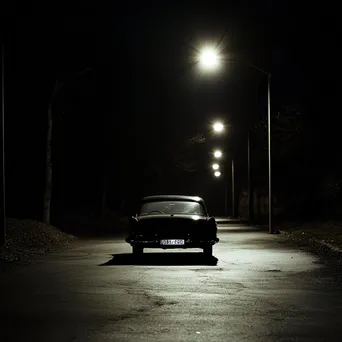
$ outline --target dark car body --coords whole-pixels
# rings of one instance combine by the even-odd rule
[[[208,255],[212,255],[212,246],[218,242],[217,231],[217,225],[214,217],[210,217],[205,203],[202,198],[195,196],[171,195],[158,195],[156,196],[149,196],[142,199],[139,213],[130,219],[130,232],[125,241],[133,247],[133,254],[141,254],[144,248],[160,248],[164,249],[175,248],[201,248]]]

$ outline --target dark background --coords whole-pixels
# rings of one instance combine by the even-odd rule
[[[336,9],[328,4],[306,5],[285,1],[214,1],[201,6],[196,2],[130,2],[126,5],[101,7],[96,2],[85,1],[48,9],[32,3],[25,8],[6,8],[2,15],[2,35],[5,46],[5,132],[7,214],[12,216],[42,218],[45,175],[45,161],[47,110],[56,78],[66,82],[53,101],[53,180],[52,221],[78,211],[101,212],[101,199],[106,189],[106,206],[111,210],[129,214],[141,196],[157,193],[179,193],[205,196],[212,214],[222,215],[224,207],[224,183],[230,184],[230,161],[233,156],[236,161],[237,192],[242,192],[247,187],[247,132],[251,130],[252,152],[252,169],[255,188],[261,193],[267,193],[267,142],[263,122],[267,117],[267,77],[246,65],[244,61],[248,61],[272,73],[272,98],[273,180],[277,205],[284,208],[287,216],[319,209],[323,212],[340,207],[340,119],[337,89],[339,66],[339,20]],[[194,62],[197,50],[207,41],[219,45],[228,61],[219,74],[209,76],[200,74]],[[216,146],[225,149],[224,177],[218,180],[212,176],[210,151]],[[209,130],[214,119],[222,119],[228,124],[225,138],[214,137]],[[180,155],[196,164],[196,172],[190,172],[178,167]],[[188,140],[199,132],[206,138],[205,143],[189,144]],[[92,68],[80,77],[74,77],[87,68]]]

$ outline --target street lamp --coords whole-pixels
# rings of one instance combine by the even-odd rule
[[[246,64],[267,76],[268,80],[267,91],[267,108],[268,106],[267,122],[268,130],[267,128],[268,142],[268,197],[269,201],[268,210],[268,219],[269,233],[274,233],[272,225],[272,205],[273,207],[272,198],[272,193],[271,170],[271,108],[270,99],[271,77],[271,73],[264,70],[251,63],[247,62]],[[215,49],[206,49],[201,52],[200,57],[200,61],[203,68],[211,70],[214,65],[217,67],[220,59],[219,54]],[[221,132],[223,129],[223,125],[216,124],[217,126],[214,125],[214,130],[217,132]],[[209,68],[210,64],[212,67]],[[232,163],[232,168],[234,167]]]
[[[221,173],[220,171],[215,171],[214,175],[216,176],[214,177],[220,177]]]
[[[215,49],[213,48],[207,47],[201,51],[199,55],[199,59],[200,65],[202,70],[206,70],[211,71],[217,69],[219,66],[219,55]]]
[[[214,170],[218,170],[219,168],[219,164],[216,163],[212,165],[212,167]]]
[[[222,152],[220,150],[216,150],[214,153],[214,157],[217,158],[221,158],[222,156]]]
[[[213,124],[213,128],[215,132],[220,133],[224,130],[224,126],[222,122],[216,122]]]

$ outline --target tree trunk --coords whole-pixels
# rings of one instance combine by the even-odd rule
[[[48,109],[48,124],[46,144],[46,177],[45,182],[44,205],[44,223],[50,224],[50,212],[51,204],[52,182],[52,125],[53,121],[52,116],[52,106],[50,102]]]
[[[66,82],[60,82],[59,76],[57,77],[53,90],[51,98],[48,109],[48,123],[46,145],[46,174],[44,196],[44,217],[43,221],[48,224],[50,224],[50,217],[52,186],[52,125],[53,121],[52,110],[52,106],[56,95],[60,89],[64,86]],[[88,68],[83,71],[77,74],[74,79],[85,74],[87,72],[93,69]]]

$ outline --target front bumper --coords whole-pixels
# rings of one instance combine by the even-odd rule
[[[155,248],[170,249],[175,248],[179,249],[180,248],[184,249],[191,248],[202,248],[209,245],[213,245],[219,242],[219,238],[207,239],[180,238],[171,238],[174,239],[179,239],[184,240],[184,245],[162,245],[160,238],[156,239],[138,238],[128,237],[124,240],[132,246],[136,247],[137,246],[145,248]]]

